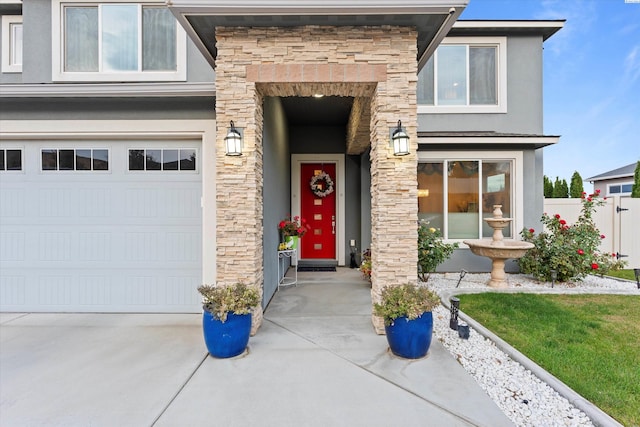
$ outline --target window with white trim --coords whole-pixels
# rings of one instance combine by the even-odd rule
[[[23,162],[22,149],[0,149],[0,171],[22,171],[23,166]]]
[[[23,19],[21,15],[6,15],[2,17],[2,73],[18,73],[22,72],[23,42]]]
[[[47,148],[41,150],[41,171],[109,171],[109,149],[92,149],[88,148],[68,149]]]
[[[418,75],[417,101],[420,113],[477,113],[482,112],[491,113],[506,112],[506,37],[454,38],[445,39]]]
[[[428,221],[430,226],[441,230],[445,239],[455,240],[485,238],[492,237],[493,231],[483,219],[493,217],[494,205],[500,205],[505,218],[514,217],[516,203],[521,203],[516,200],[516,174],[518,158],[501,155],[469,157],[461,154],[453,157],[426,159],[419,159],[417,174],[418,184],[418,219]],[[518,225],[513,222],[502,231],[506,238],[514,236],[514,231]]]
[[[629,183],[609,184],[607,187],[607,191],[608,195],[615,196],[613,195],[622,196],[627,196],[631,194],[633,185],[633,182],[627,182]]]
[[[191,148],[173,148],[169,149],[129,149],[129,163],[128,167],[129,171],[196,171],[196,150]]]
[[[53,80],[58,81],[171,81],[186,80],[186,37],[184,31],[179,25],[164,3],[149,3],[137,4],[105,1],[99,4],[94,4],[72,0],[64,1],[57,0],[53,2],[54,35],[53,58]]]

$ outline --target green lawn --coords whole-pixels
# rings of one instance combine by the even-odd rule
[[[626,426],[640,426],[640,296],[600,295],[551,295],[483,293],[481,294],[459,295],[461,310],[495,333],[594,404]]]
[[[624,269],[620,270],[614,270],[610,271],[605,275],[613,277],[626,279],[628,280],[635,281],[635,274],[633,269]]]

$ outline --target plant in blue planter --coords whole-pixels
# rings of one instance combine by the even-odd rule
[[[412,284],[402,284],[404,285],[388,286],[382,289],[380,302],[374,304],[374,314],[383,318],[385,323],[385,330],[389,346],[393,354],[408,359],[415,359],[424,357],[427,353],[431,344],[433,329],[433,319],[432,310],[440,304],[440,299],[436,293],[425,287]]]
[[[219,358],[227,358],[236,356],[242,353],[247,346],[251,330],[251,311],[259,302],[260,295],[258,290],[241,283],[229,286],[220,286],[202,285],[198,289],[203,298],[203,331],[205,343],[208,351],[212,356]]]

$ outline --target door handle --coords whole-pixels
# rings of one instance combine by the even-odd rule
[[[335,234],[335,225],[336,225],[335,221],[332,221],[332,234],[336,235]]]

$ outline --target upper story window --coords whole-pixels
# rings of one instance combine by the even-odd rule
[[[22,72],[23,42],[23,31],[22,16],[18,15],[6,15],[2,17],[2,73],[18,73]]]
[[[506,37],[481,37],[477,38],[446,38],[418,75],[418,86],[417,99],[420,113],[506,113]]]
[[[54,1],[54,31],[53,78],[57,81],[167,81],[186,80],[186,35],[173,16],[163,3],[152,3],[136,4],[115,2],[96,4],[79,3],[73,0],[65,1]]]

